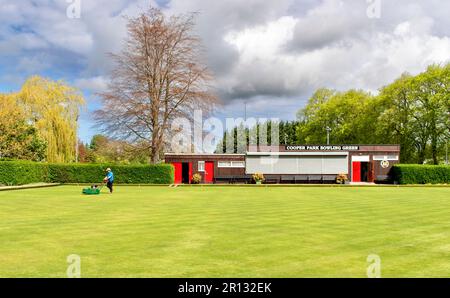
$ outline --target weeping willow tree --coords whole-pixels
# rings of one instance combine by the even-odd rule
[[[18,99],[24,106],[27,117],[37,130],[39,134],[47,143],[46,161],[51,162],[70,162],[75,161],[78,123],[80,109],[85,103],[82,95],[77,89],[67,85],[63,82],[59,81],[53,81],[37,76],[30,78],[26,81],[17,95]]]

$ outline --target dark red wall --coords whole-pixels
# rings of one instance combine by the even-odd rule
[[[165,162],[168,163],[178,162],[187,163],[187,162],[192,163],[192,174],[199,173],[202,177],[202,181],[204,181],[204,172],[198,172],[198,161],[210,161],[214,162],[214,177],[228,175],[245,175],[245,168],[218,168],[218,161],[245,161],[245,155],[235,154],[185,154],[165,154]]]

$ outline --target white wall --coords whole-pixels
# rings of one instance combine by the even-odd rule
[[[348,173],[348,155],[305,155],[299,156],[285,155],[275,156],[273,155],[269,156],[247,155],[246,158],[246,173],[249,174],[257,173],[270,174],[329,174]]]

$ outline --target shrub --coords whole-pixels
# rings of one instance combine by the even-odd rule
[[[58,183],[100,183],[105,175],[105,171],[106,167],[102,165],[98,164],[48,164],[48,181]]]
[[[391,181],[396,182],[400,184],[445,184],[450,183],[450,166],[442,165],[414,165],[404,164],[402,165],[394,165],[391,169],[389,173],[389,177]]]
[[[41,163],[25,161],[0,161],[0,184],[7,185],[20,185],[41,182],[45,182],[47,177],[48,169],[46,165]]]
[[[174,180],[174,171],[173,166],[168,164],[150,165],[121,165],[99,164],[51,164],[17,161],[0,161],[0,183],[8,185],[17,185],[38,182],[69,183],[100,183],[105,175],[105,169],[110,166],[115,174],[115,183],[128,184],[172,184]]]
[[[192,181],[192,184],[200,184],[202,179],[202,176],[199,174],[197,173],[193,175],[192,179],[191,183]]]
[[[112,169],[115,179],[115,183],[124,184],[169,184],[173,183],[174,170],[172,166],[167,164],[153,165],[121,165],[99,164],[49,164],[48,169],[49,181],[61,183],[85,183],[100,182],[105,175],[105,169],[109,167]]]
[[[336,183],[341,184],[345,184],[346,181],[348,181],[348,177],[347,174],[343,173],[341,173],[337,175],[336,179]]]
[[[256,183],[260,182],[264,182],[265,179],[263,174],[261,173],[256,173],[252,175],[253,179]]]

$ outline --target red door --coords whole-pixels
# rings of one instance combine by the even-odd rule
[[[180,162],[175,162],[171,164],[174,166],[174,183],[177,184],[181,184],[182,182],[182,163]]]
[[[352,181],[355,182],[361,182],[361,162],[353,162],[352,165]]]
[[[205,183],[212,183],[214,180],[214,162],[210,162],[208,161],[206,162],[205,163]]]

